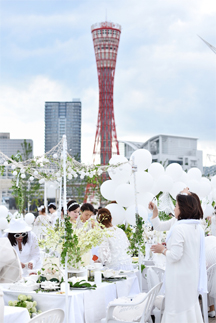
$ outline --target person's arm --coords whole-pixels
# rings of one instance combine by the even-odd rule
[[[171,226],[176,222],[176,219],[174,218],[171,219],[166,221],[160,221],[160,220],[158,216],[158,210],[156,205],[152,202],[150,202],[148,208],[153,211],[153,215],[151,219],[150,220],[152,224],[154,229],[158,231],[166,231],[170,230]]]
[[[32,231],[31,233],[31,241],[30,239],[31,247],[31,253],[30,251],[31,261],[30,259],[29,264],[32,263],[32,268],[30,268],[30,265],[29,268],[31,269],[33,269],[35,267],[36,263],[40,261],[40,251],[38,243],[38,240],[36,236]]]

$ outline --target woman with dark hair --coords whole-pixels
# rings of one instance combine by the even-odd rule
[[[67,204],[67,213],[70,218],[70,221],[74,224],[75,224],[80,213],[80,205],[74,200],[70,200]]]
[[[207,292],[207,280],[205,256],[204,232],[200,224],[200,220],[202,216],[201,208],[198,204],[198,200],[193,195],[185,193],[181,193],[176,197],[175,216],[177,220],[167,235],[166,244],[166,248],[163,244],[152,245],[151,250],[155,253],[162,253],[166,258],[165,287],[165,308],[162,320],[162,323],[202,323],[203,320],[198,299],[198,295]],[[158,213],[157,207],[151,201],[148,206],[154,213]]]
[[[31,232],[32,228],[29,226],[27,224],[24,220],[20,218],[21,219],[12,219],[8,228],[3,232],[6,232],[6,236],[17,253],[20,260],[24,275],[27,275],[28,273],[27,269],[41,269],[40,251],[37,238],[35,234]]]
[[[37,226],[46,226],[51,224],[51,218],[46,214],[46,210],[45,206],[41,205],[38,209],[39,213],[38,217],[35,220],[34,225]]]
[[[56,206],[54,202],[50,202],[48,205],[48,210],[51,215],[50,217],[52,226],[55,227],[56,222],[58,218],[58,214]]]
[[[177,219],[174,217],[173,216],[170,220],[164,221],[160,221],[159,217],[158,216],[158,212],[154,212],[153,208],[153,215],[151,219],[150,220],[153,226],[154,230],[161,231],[166,231],[170,230],[172,226],[176,223]],[[193,196],[196,200],[198,209],[199,209],[200,219],[203,219],[203,211],[201,206],[199,197],[195,193],[191,192],[190,192],[188,188],[186,188],[180,193]]]
[[[84,223],[88,222],[88,226],[87,228],[88,230],[94,227],[94,220],[90,220],[91,216],[95,215],[95,210],[92,204],[88,203],[83,203],[80,209],[81,210],[81,214],[78,218],[76,224],[77,229],[82,228]]]
[[[124,231],[117,227],[112,225],[112,218],[111,214],[109,210],[105,208],[102,208],[98,210],[97,221],[106,227],[110,233],[110,237],[106,237],[100,246],[98,252],[99,256],[99,260],[107,267],[111,269],[118,270],[133,270],[132,262],[130,257],[127,252],[129,246],[129,242],[127,237]]]

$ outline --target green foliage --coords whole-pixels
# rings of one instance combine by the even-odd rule
[[[71,281],[69,282],[70,286],[70,287],[75,288],[84,288],[95,290],[97,288],[96,284],[93,284],[93,285],[89,283],[84,280],[80,280],[82,281],[76,282],[74,285]]]
[[[12,182],[12,194],[14,195],[16,204],[18,208],[20,214],[25,213],[25,209],[27,209],[30,202],[33,203],[38,200],[34,198],[37,197],[42,197],[42,192],[40,192],[40,185],[39,183],[36,179],[30,183],[30,179],[29,181],[30,176],[26,170],[25,177],[26,178],[22,178],[20,170],[17,169],[17,175],[13,177]],[[18,151],[16,155],[11,155],[11,159],[17,162],[22,162],[24,158],[24,160],[28,159],[30,155],[32,152],[32,148],[31,144],[26,142],[26,140],[23,141],[25,142],[21,144],[23,149],[23,153],[22,154]],[[37,206],[37,201],[36,204]]]
[[[158,215],[160,220],[162,221],[166,221],[171,219],[173,217],[171,216],[170,215],[165,213],[165,212],[160,211]]]
[[[136,215],[136,223],[135,230],[132,234],[130,241],[129,252],[130,250],[133,256],[138,256],[139,249],[144,256],[145,252],[145,245],[143,233],[144,233],[144,221],[142,217],[137,214]]]
[[[80,262],[81,262],[80,249],[78,245],[78,238],[76,234],[74,234],[72,226],[72,224],[70,221],[70,217],[66,215],[65,216],[65,231],[64,236],[60,237],[63,239],[63,247],[61,255],[61,263],[64,264],[65,264],[65,259],[67,254],[68,256],[68,264],[69,264],[74,267],[77,267]]]

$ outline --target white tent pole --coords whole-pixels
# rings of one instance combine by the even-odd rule
[[[46,209],[46,213],[47,211],[47,195],[46,188],[47,190],[46,180],[44,183],[44,205]]]
[[[59,208],[60,212],[59,219],[59,223],[60,225],[61,217],[61,210],[62,204],[61,206],[62,202],[62,197],[61,199],[62,195],[62,177],[59,184],[59,191],[60,189],[59,196]]]
[[[136,182],[136,178],[135,174],[137,171],[137,167],[134,162],[134,155],[132,158],[132,165],[134,180],[134,184],[135,200],[135,210],[136,214],[138,214],[138,210],[137,197]],[[142,292],[142,279],[141,264],[142,264],[141,260],[141,256],[140,245],[139,247],[138,257],[139,261],[139,278],[140,292]]]
[[[63,181],[64,187],[64,196],[63,201],[64,211],[65,213],[67,208],[66,201],[66,166],[67,150],[67,146],[66,135],[64,135],[63,138],[63,175],[64,183]],[[69,314],[68,297],[68,275],[67,266],[68,256],[66,253],[65,264],[65,287],[66,305],[66,323],[70,322],[69,321],[68,318]]]

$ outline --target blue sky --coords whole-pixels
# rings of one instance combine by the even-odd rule
[[[96,127],[98,108],[98,86],[96,65],[91,34],[91,25],[105,20],[107,11],[107,20],[119,23],[122,29],[115,76],[114,95],[114,108],[118,140],[144,141],[159,133],[194,137],[198,138],[198,148],[204,151],[204,165],[211,164],[205,154],[216,154],[216,56],[200,39],[197,34],[216,47],[216,4],[214,0],[165,0],[145,1],[141,0],[79,1],[72,0],[68,1],[37,0],[15,1],[1,0],[0,61],[0,107],[1,111],[0,126],[1,132],[11,132],[11,138],[30,138],[34,140],[34,155],[42,154],[44,150],[44,102],[53,100],[66,101],[79,97],[82,102],[82,162],[91,162]]]

